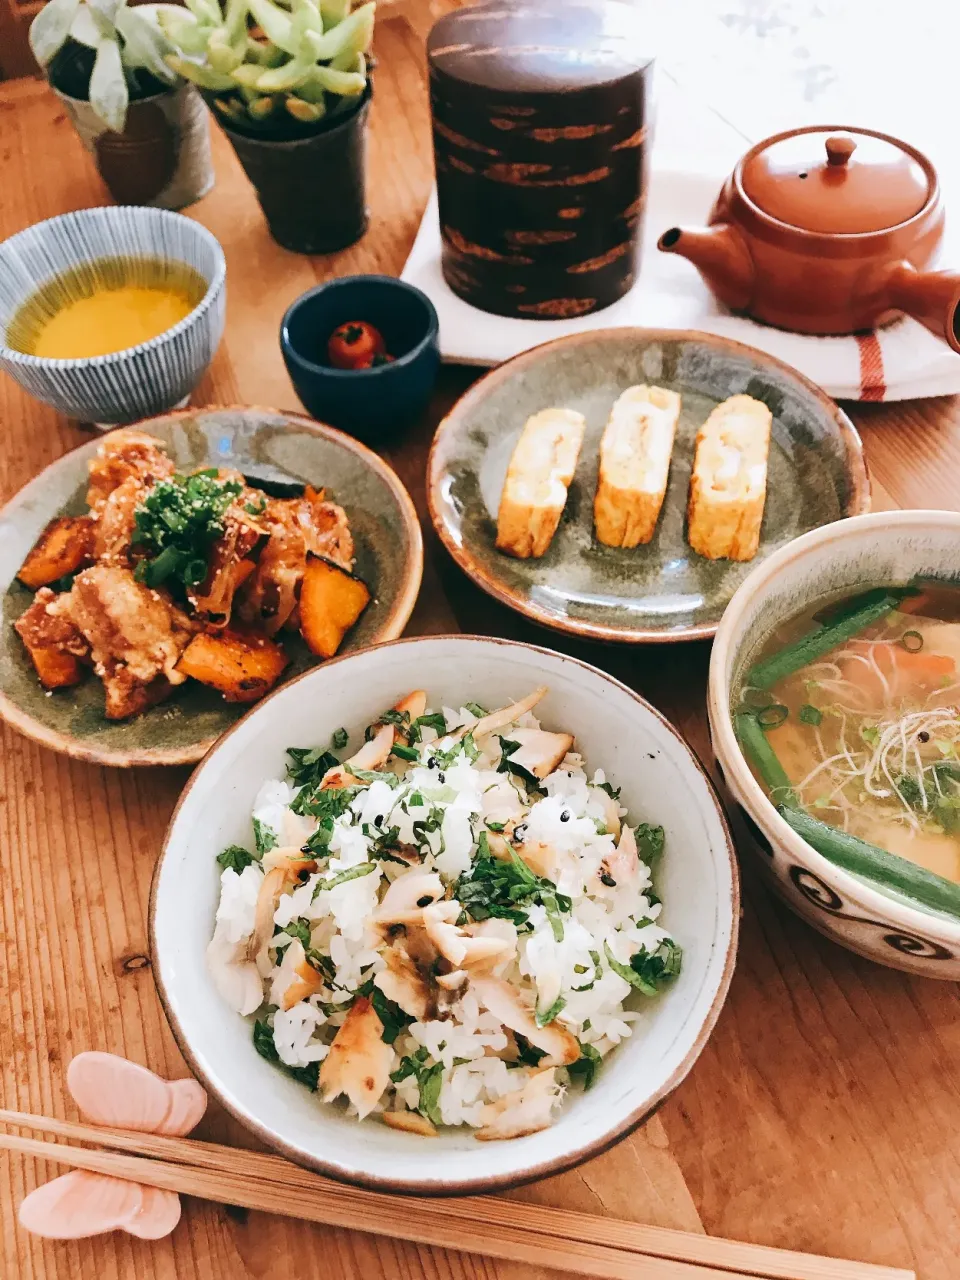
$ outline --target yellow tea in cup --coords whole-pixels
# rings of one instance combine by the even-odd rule
[[[36,357],[69,359],[95,357],[131,348],[163,334],[187,316],[204,297],[208,283],[188,264],[160,259],[142,258],[138,259],[102,259],[77,267],[47,282],[24,304],[9,326],[6,343],[14,349]]]

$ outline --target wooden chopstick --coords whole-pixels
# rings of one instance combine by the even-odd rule
[[[457,1249],[545,1265],[544,1248],[557,1257],[557,1243],[562,1242],[563,1269],[599,1276],[620,1276],[622,1260],[608,1254],[633,1255],[631,1276],[636,1274],[639,1254],[644,1256],[644,1276],[656,1280],[711,1280],[715,1277],[747,1276],[773,1280],[916,1280],[911,1271],[804,1254],[491,1197],[436,1199],[397,1196],[350,1187],[307,1171],[280,1157],[193,1140],[105,1129],[24,1113],[0,1110],[0,1122],[174,1162],[163,1166],[166,1177],[209,1171],[216,1174],[211,1193],[178,1184],[167,1188],[207,1198]],[[102,1155],[42,1142],[42,1157],[74,1164],[65,1157]],[[265,1205],[260,1194],[266,1186],[282,1200]],[[536,1257],[518,1254],[515,1246],[532,1243]],[[151,1183],[151,1178],[142,1172],[116,1175]],[[600,1259],[578,1253],[577,1247],[604,1251]],[[29,1141],[0,1136],[0,1147]],[[227,1193],[224,1177],[236,1181],[236,1192]],[[673,1270],[652,1271],[653,1263],[672,1265]],[[586,1269],[595,1263],[614,1270]]]
[[[27,1155],[196,1197],[265,1212],[413,1241],[418,1243],[580,1274],[605,1280],[637,1280],[639,1256],[613,1247],[569,1239],[559,1240],[528,1228],[490,1228],[480,1221],[449,1223],[440,1218],[411,1221],[401,1200],[394,1204],[391,1213],[372,1221],[369,1208],[318,1195],[298,1195],[274,1182],[256,1182],[247,1176],[125,1155],[0,1134],[0,1147]],[[731,1272],[645,1257],[643,1261],[644,1280],[730,1280]]]

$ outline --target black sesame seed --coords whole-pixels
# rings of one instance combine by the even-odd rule
[[[445,775],[442,771],[438,775],[438,780],[441,784],[445,783]]]
[[[434,769],[438,767],[438,762],[437,757],[433,756],[428,759],[427,766],[430,769]]]
[[[930,733],[924,730],[919,732],[917,736],[919,741],[922,743],[927,743],[930,739]]]
[[[375,826],[379,828],[382,827],[383,819],[383,815],[377,814],[373,820]]]
[[[616,880],[607,872],[603,872],[600,876],[601,883],[609,887],[616,887]]]
[[[564,810],[560,815],[560,821],[565,823],[569,821],[571,817],[570,811]]]
[[[417,900],[416,905],[421,908],[424,908],[432,904],[433,900],[432,896],[426,894]]]

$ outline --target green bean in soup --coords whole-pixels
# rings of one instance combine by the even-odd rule
[[[906,859],[956,885],[960,880],[960,587],[937,585],[920,589],[883,586],[840,601],[820,601],[782,626],[764,645],[736,698],[735,727],[751,768],[775,804],[817,820],[816,829],[800,817],[804,835],[815,848],[824,824],[890,854]],[[890,879],[890,863],[877,858],[878,878],[907,893]],[[834,854],[844,842],[822,839]]]

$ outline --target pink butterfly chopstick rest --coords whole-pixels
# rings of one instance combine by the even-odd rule
[[[120,1229],[143,1239],[158,1239],[172,1232],[182,1213],[178,1194],[84,1170],[73,1170],[31,1191],[20,1204],[19,1221],[27,1230],[46,1238],[77,1239]],[[146,1068],[121,1057],[101,1052],[82,1052],[70,1062],[67,1072],[67,1086],[85,1120],[96,1125],[180,1137],[192,1132],[206,1111],[207,1095],[193,1078],[167,1082]]]

